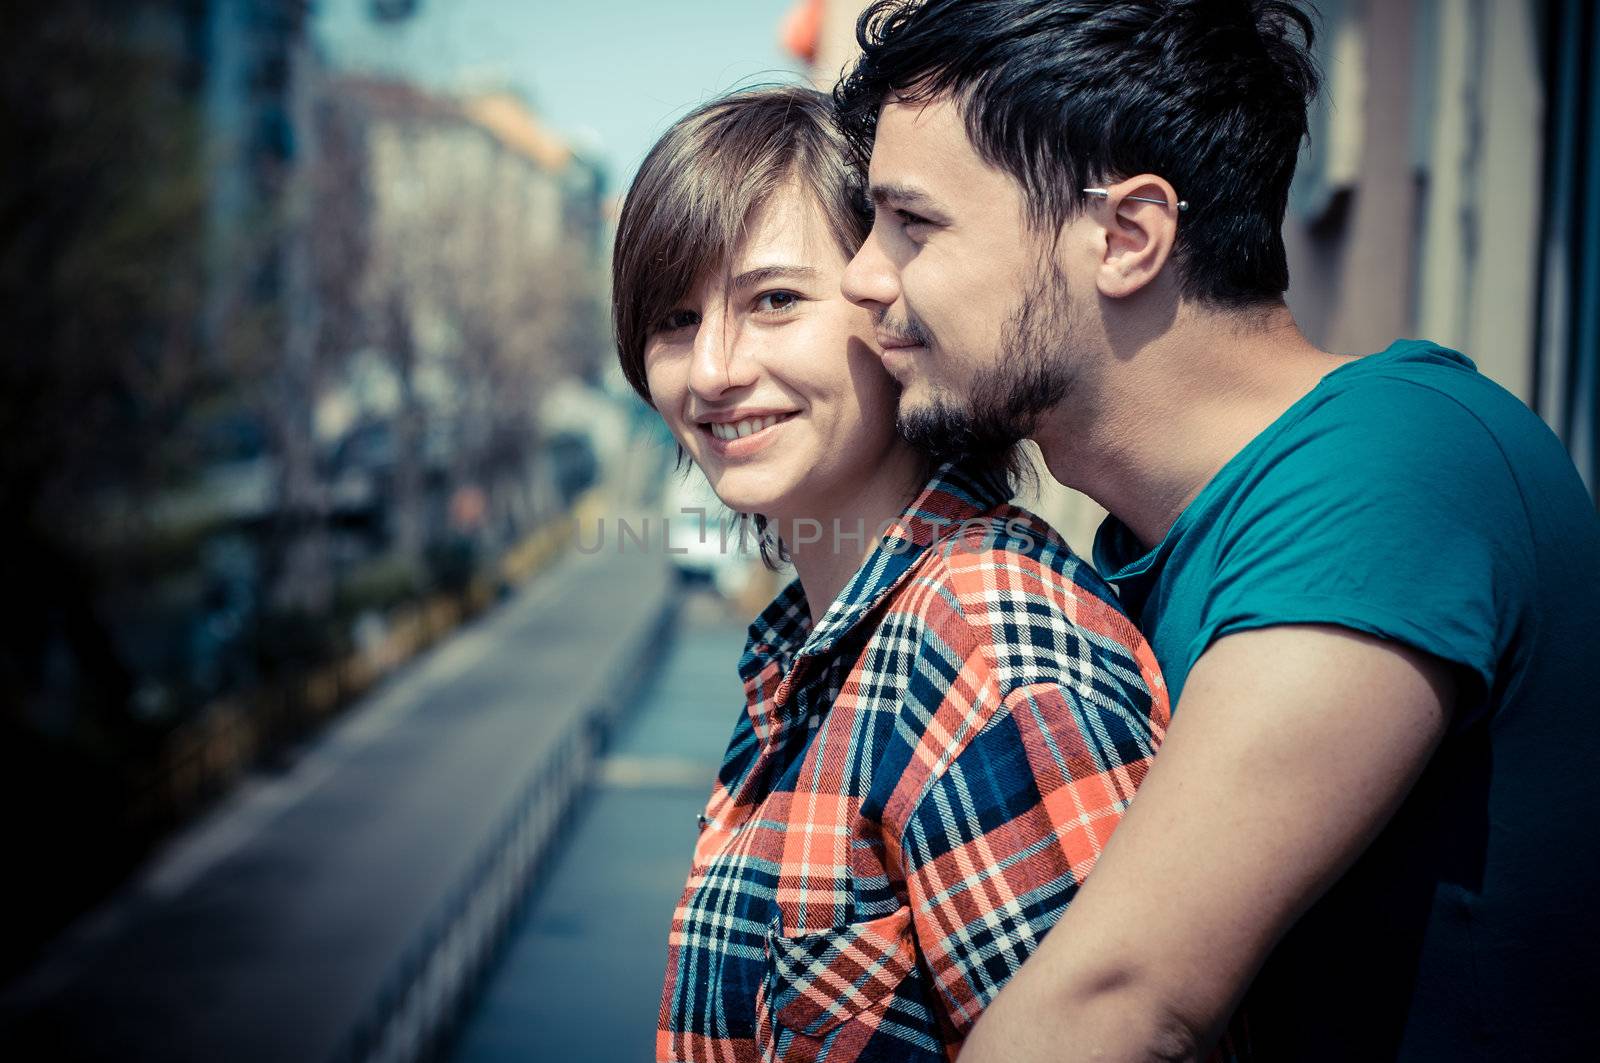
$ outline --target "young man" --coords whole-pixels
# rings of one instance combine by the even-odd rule
[[[1201,1056],[1242,1001],[1254,1052],[1261,1059],[1558,1059],[1592,1051],[1578,1019],[1600,977],[1600,936],[1591,893],[1600,882],[1600,742],[1592,722],[1600,663],[1600,521],[1562,447],[1542,423],[1459,354],[1411,340],[1359,359],[1321,352],[1299,332],[1282,299],[1288,280],[1279,227],[1317,76],[1308,52],[1312,23],[1294,4],[1264,0],[884,0],[862,16],[863,58],[835,94],[845,121],[870,147],[875,229],[844,275],[845,295],[876,312],[887,366],[902,384],[901,430],[932,449],[1035,438],[1054,476],[1107,506],[1096,557],[1153,644],[1175,705],[1174,724],[1139,796],[1072,908],[978,1023],[961,1061],[1187,1058]]]

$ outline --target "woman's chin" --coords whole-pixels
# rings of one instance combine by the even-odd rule
[[[744,513],[776,514],[784,509],[790,500],[787,492],[776,491],[770,477],[748,474],[742,471],[728,472],[711,485],[722,503],[735,512]]]
[[[770,516],[776,513],[779,500],[766,491],[759,493],[731,493],[727,495],[719,495],[725,505],[734,512],[745,514],[761,514]]]

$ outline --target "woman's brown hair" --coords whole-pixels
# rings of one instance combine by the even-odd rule
[[[621,366],[628,381],[647,402],[651,402],[644,366],[645,349],[653,332],[710,271],[727,268],[752,214],[776,192],[791,183],[813,193],[831,233],[846,257],[853,256],[871,227],[860,166],[835,121],[829,96],[801,85],[736,91],[701,107],[675,123],[647,155],[629,189],[620,216],[613,255],[613,316]]]

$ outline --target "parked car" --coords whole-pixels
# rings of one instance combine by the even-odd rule
[[[749,579],[754,567],[760,564],[753,523],[742,519],[719,500],[697,468],[691,468],[686,473],[675,473],[663,493],[664,519],[662,546],[682,581],[710,585],[727,598],[736,597]]]

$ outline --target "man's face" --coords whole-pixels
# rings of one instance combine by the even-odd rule
[[[842,288],[847,298],[873,311],[885,365],[903,387],[899,408],[900,431],[915,444],[937,453],[1005,446],[1029,434],[1041,413],[1059,403],[1069,390],[1068,357],[1075,315],[1046,240],[1027,224],[1022,188],[1011,176],[982,161],[969,141],[957,106],[946,98],[929,103],[887,103],[880,114],[869,175],[876,215],[872,232],[845,271]]]

